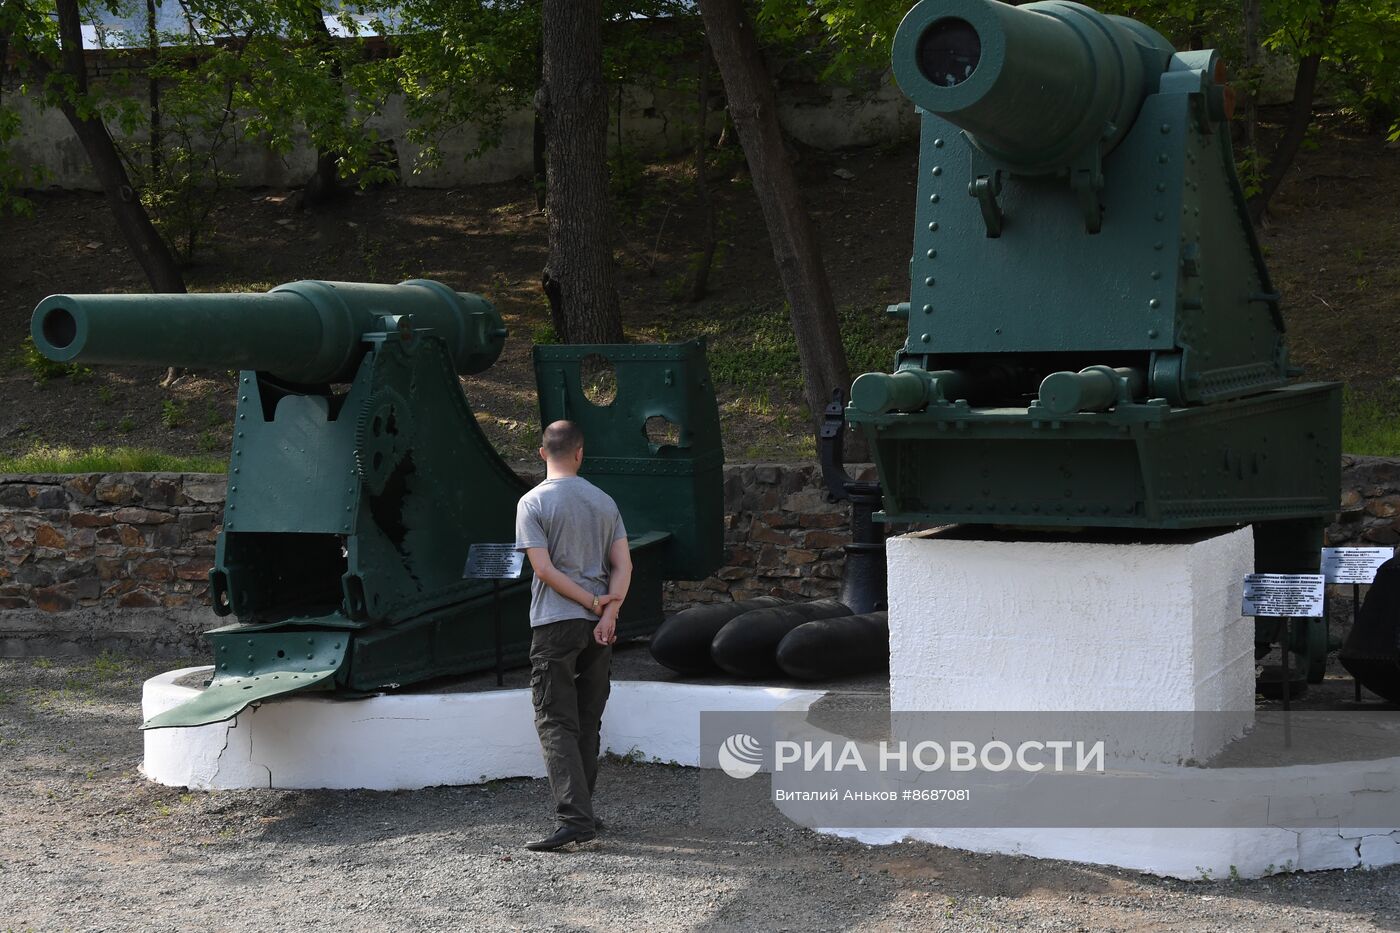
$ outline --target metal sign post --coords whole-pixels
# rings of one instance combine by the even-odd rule
[[[1288,714],[1291,708],[1291,669],[1289,656],[1293,642],[1293,623],[1296,619],[1322,617],[1324,610],[1324,577],[1320,574],[1250,574],[1245,577],[1241,612],[1243,616],[1280,618],[1282,629],[1281,641],[1282,659],[1281,684],[1284,714],[1285,746],[1291,746],[1291,730]]]
[[[1360,585],[1373,583],[1377,571],[1382,564],[1394,557],[1394,547],[1339,547],[1322,549],[1321,568],[1327,582],[1334,584],[1351,584],[1353,592],[1352,615],[1352,628],[1356,627],[1360,601]],[[1362,686],[1353,676],[1355,700],[1359,704],[1362,700]]]
[[[470,545],[468,558],[463,574],[463,578],[489,580],[492,584],[496,685],[503,686],[503,648],[500,600],[500,581],[504,579],[519,579],[523,569],[524,552],[516,549],[514,543],[479,543]]]

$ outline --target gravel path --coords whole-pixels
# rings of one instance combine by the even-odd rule
[[[170,663],[104,658],[95,660],[0,660],[0,930],[472,930],[1080,930],[1400,930],[1400,869],[1284,876],[1252,882],[1175,882],[1115,870],[1000,856],[977,856],[916,844],[874,848],[814,834],[788,822],[766,804],[759,781],[737,786],[752,794],[721,815],[700,812],[698,771],[611,760],[601,772],[598,806],[610,829],[598,842],[576,853],[526,853],[519,844],[550,829],[547,787],[542,781],[520,780],[410,792],[258,791],[191,793],[148,783],[138,774],[140,681]]]

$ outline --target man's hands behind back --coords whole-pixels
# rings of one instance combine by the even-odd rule
[[[610,594],[599,598],[601,617],[593,632],[595,641],[600,645],[607,646],[616,643],[616,623],[621,605],[622,597]]]

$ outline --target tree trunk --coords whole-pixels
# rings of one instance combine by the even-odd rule
[[[542,0],[542,85],[540,99],[546,134],[548,259],[545,273],[558,292],[559,319],[565,326],[559,338],[568,343],[620,343],[624,340],[614,268],[606,154],[606,136],[609,111],[602,71],[602,0]]]
[[[1243,107],[1243,139],[1252,166],[1256,165],[1259,154],[1257,133],[1258,121],[1258,100],[1261,77],[1260,72],[1260,44],[1259,35],[1261,23],[1260,0],[1242,0],[1243,36],[1243,76],[1245,80]]]
[[[694,164],[697,202],[701,212],[701,249],[696,259],[689,295],[690,302],[701,301],[707,294],[709,277],[717,247],[716,216],[709,185],[707,161],[711,58],[707,41],[700,54],[699,65],[696,134]]]
[[[1251,218],[1257,225],[1265,213],[1270,200],[1280,187],[1298,152],[1312,122],[1312,110],[1321,55],[1313,54],[1300,59],[1295,83],[1293,100],[1285,130],[1271,152],[1260,192],[1250,203],[1249,209]]]
[[[159,60],[160,50],[156,14],[156,0],[146,0],[148,40],[150,54],[149,59],[148,84],[148,95],[150,130],[150,169],[153,178],[160,169],[162,157],[162,132],[159,81],[154,69]]]
[[[339,167],[341,154],[335,150],[318,147],[315,169],[303,188],[299,206],[312,209],[334,202],[346,193],[341,183]],[[322,7],[318,4],[307,10],[307,25],[311,34],[328,55],[332,56],[332,74],[338,86],[342,77],[341,67],[334,47],[335,41],[325,23]]]
[[[829,282],[824,268],[814,227],[804,206],[780,130],[774,89],[742,0],[698,0],[705,27],[725,88],[729,111],[741,143],[769,233],[777,268],[788,302],[802,373],[806,401],[814,422],[820,418],[835,389],[849,390],[850,378]]]
[[[74,93],[66,97],[61,106],[62,111],[79,139],[103,189],[123,237],[148,278],[153,291],[160,293],[184,293],[186,289],[182,274],[170,250],[153,226],[134,188],[106,126],[99,117],[80,114],[75,101],[87,94],[88,84],[85,56],[82,47],[78,0],[57,0],[57,8],[63,70],[71,83]]]
[[[533,184],[537,209],[544,210],[546,206],[546,194],[548,185],[545,124],[542,113],[534,108],[532,157],[533,167]]]
[[[532,151],[533,173],[533,182],[537,209],[543,212],[546,208],[546,195],[548,183],[547,172],[546,133],[544,109],[545,94],[543,84],[543,52],[541,44],[537,43],[535,51],[535,60],[541,68],[540,76],[532,103],[533,121]]]
[[[1309,54],[1300,57],[1295,82],[1292,105],[1287,126],[1271,152],[1259,195],[1251,201],[1249,208],[1251,219],[1257,224],[1266,212],[1269,201],[1281,186],[1305,138],[1312,121],[1317,80],[1321,62],[1321,47],[1330,32],[1339,0],[1322,0],[1319,17],[1309,29],[1308,44]]]

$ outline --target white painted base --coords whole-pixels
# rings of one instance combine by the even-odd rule
[[[1242,580],[1253,568],[1253,533],[1247,528],[1189,543],[1119,544],[1048,541],[969,540],[928,531],[887,541],[891,654],[891,708],[896,711],[1252,711],[1254,704],[1253,621],[1240,616]],[[1110,749],[1110,753],[1168,762],[1211,756],[1235,735],[1143,735],[1137,747]]]
[[[276,788],[411,789],[444,784],[467,784],[508,777],[543,777],[544,770],[526,690],[506,690],[459,694],[399,694],[359,700],[340,700],[314,695],[283,698],[243,713],[228,722],[192,728],[146,731],[144,773],[157,783],[201,789]],[[1182,878],[1255,877],[1277,871],[1372,867],[1400,863],[1400,830],[1304,829],[846,829],[822,831],[878,845],[909,839],[978,852],[1005,853],[1117,866]],[[699,712],[805,710],[824,693],[820,691],[616,681],[603,724],[603,748],[614,753],[692,766],[700,765]],[[1312,800],[1347,793],[1363,793],[1373,806],[1378,794],[1393,795],[1400,814],[1400,758],[1377,761],[1262,770],[1236,784],[1242,797],[1257,804],[1259,787],[1268,786],[1273,801]],[[143,714],[152,717],[195,695],[195,689],[176,685],[176,679],[211,668],[188,668],[159,675],[144,684]]]
[[[155,729],[145,732],[144,774],[157,783],[201,789],[267,788],[412,789],[438,785],[478,783],[507,777],[543,777],[545,772],[528,691],[519,689],[449,694],[406,693],[343,701],[320,693],[286,697],[250,709],[225,722],[190,728]],[[602,726],[603,751],[692,766],[699,766],[701,711],[742,711],[805,710],[823,692],[775,688],[614,681]],[[207,667],[176,670],[148,679],[143,689],[143,717],[149,718],[194,697],[199,690],[174,683],[188,674],[213,670]]]
[[[1254,703],[1253,621],[1240,616],[1242,580],[1253,568],[1253,535],[1248,527],[1188,544],[1136,544],[966,540],[930,532],[894,538],[887,543],[890,586],[891,708],[897,711],[1252,711]],[[1179,878],[1257,877],[1280,871],[1372,867],[1400,863],[1400,828],[1347,829],[1353,799],[1375,805],[1379,794],[1395,799],[1390,812],[1400,814],[1400,759],[1267,769],[1221,769],[1221,794],[1241,811],[1267,802],[1270,812],[1306,814],[1313,828],[1154,829],[1150,828],[883,828],[823,830],[876,845],[910,839],[979,852],[1015,854],[1129,868]],[[1209,757],[1239,735],[1238,729],[1164,730],[1109,753],[1160,762]],[[1242,726],[1251,716],[1214,718]]]

